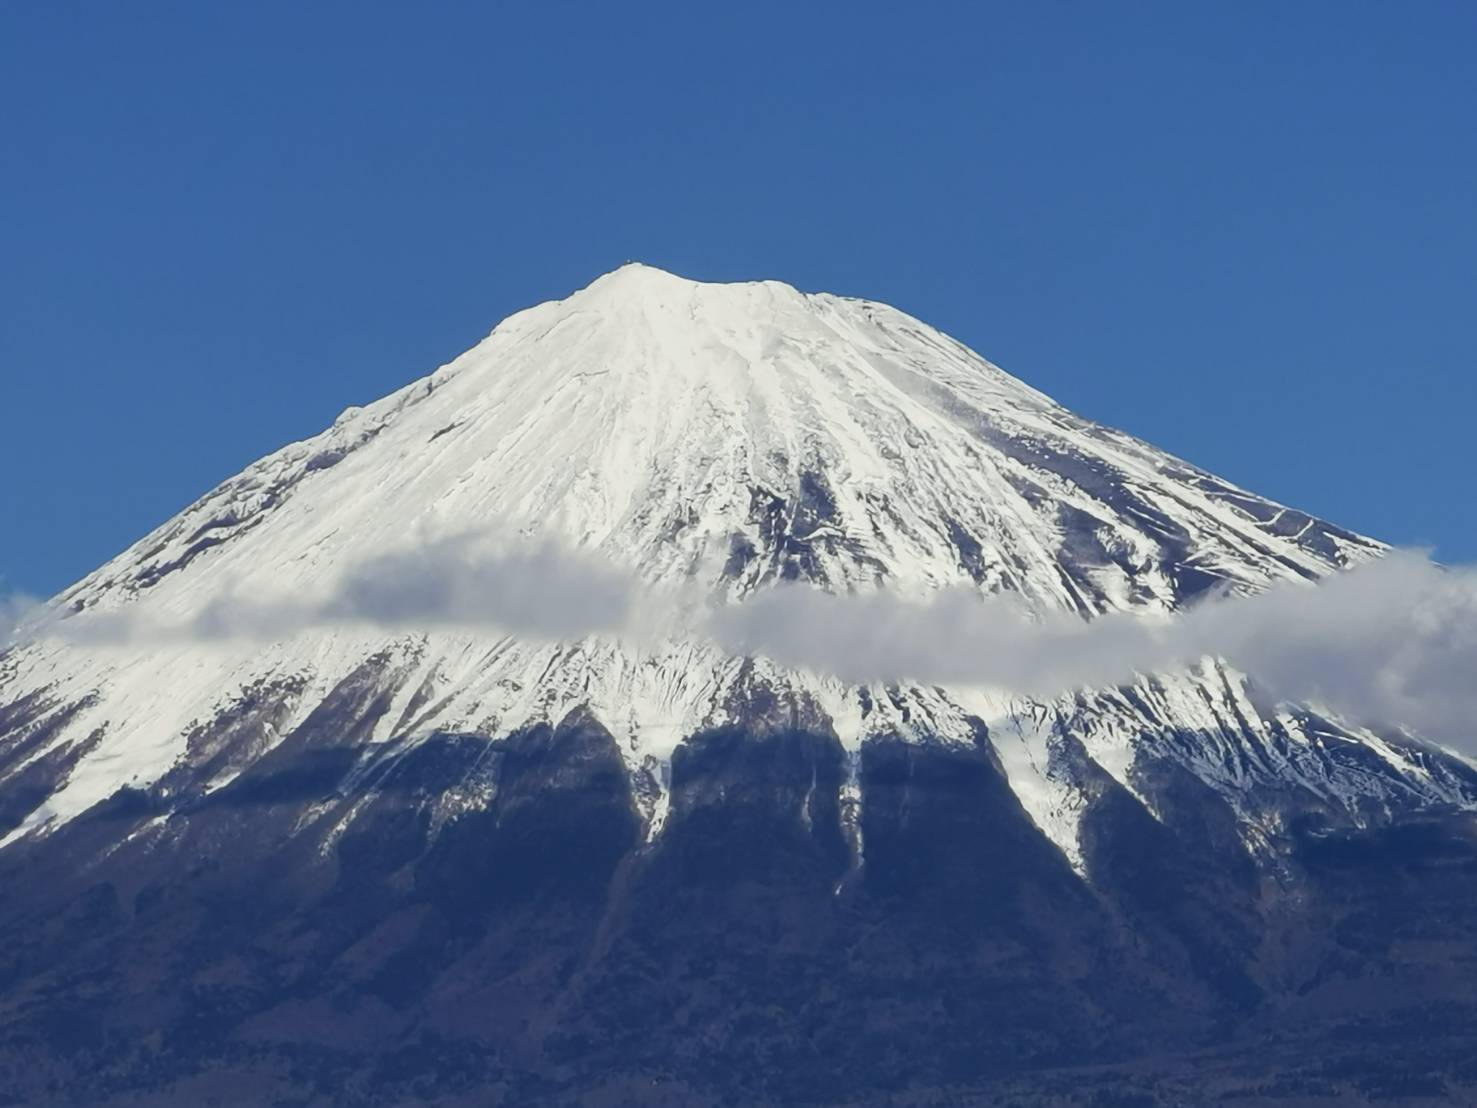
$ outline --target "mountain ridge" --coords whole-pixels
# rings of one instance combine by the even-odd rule
[[[895,308],[768,284],[708,285],[628,266],[569,298],[516,313],[460,359],[245,469],[57,598],[44,633],[0,653],[0,1102],[43,1104],[903,1103],[1180,1104],[1194,1071],[1228,1104],[1409,1102],[1477,1089],[1463,1027],[1477,1019],[1477,768],[1399,728],[1356,727],[1310,705],[1275,703],[1214,657],[1116,686],[1035,699],[987,684],[845,683],[682,633],[637,643],[612,632],[524,635],[476,622],[415,628],[415,602],[390,620],[321,618],[231,634],[231,609],[328,613],[369,564],[416,587],[439,563],[402,559],[482,528],[522,559],[479,566],[483,587],[509,567],[587,556],[652,587],[683,586],[722,609],[786,584],[909,598],[1010,592],[1039,617],[1174,616],[1207,596],[1317,580],[1381,555],[1382,545],[1249,493],[1072,413]],[[187,632],[130,638],[83,633],[133,621]],[[530,603],[598,607],[587,589],[562,597],[545,582]]]

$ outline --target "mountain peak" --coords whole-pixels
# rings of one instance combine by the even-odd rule
[[[721,310],[762,316],[780,301],[803,302],[807,297],[791,285],[775,280],[758,280],[723,282],[694,280],[639,261],[630,261],[600,276],[565,301],[555,303],[576,302],[587,309],[592,301],[602,307],[641,304],[651,307],[680,305],[710,312]]]
[[[348,410],[326,433],[262,459],[65,595],[77,608],[133,603],[203,605],[227,578],[237,587],[316,589],[354,559],[414,534],[435,536],[474,525],[589,549],[650,578],[680,576],[732,598],[789,578],[844,591],[885,586],[915,595],[950,585],[1016,592],[1033,608],[1094,614],[1136,606],[1168,610],[1208,588],[1256,589],[1282,578],[1318,576],[1371,553],[1376,545],[1256,498],[1126,436],[1078,418],[947,336],[887,305],[798,291],[780,282],[699,283],[632,261],[564,300],[548,302],[505,320],[486,340],[436,373],[366,407]]]
[[[1013,593],[1034,612],[1172,611],[1209,590],[1256,591],[1282,579],[1315,578],[1376,553],[1377,544],[1247,493],[1131,438],[1076,417],[954,340],[894,308],[765,282],[707,285],[631,263],[567,298],[521,312],[444,368],[340,419],[316,438],[284,447],[223,484],[58,598],[66,612],[127,610],[164,625],[196,622],[233,594],[270,606],[326,598],[353,569],[386,552],[477,531],[586,553],[646,581],[699,589],[720,605],[791,580],[839,592],[889,591],[918,598],[948,587]],[[27,678],[89,704],[69,727],[112,725],[96,751],[27,827],[104,796],[123,764],[148,778],[170,764],[187,724],[255,680],[339,680],[367,658],[393,652],[404,630],[312,628],[261,651],[253,644],[135,653],[117,667],[98,651],[27,655]],[[614,642],[548,655],[543,644],[509,644],[491,633],[428,637],[416,664],[441,675],[470,665],[468,688],[416,724],[501,731],[583,701],[601,706],[636,758],[680,739],[673,719],[691,726],[722,712],[738,680],[733,662],[703,643],[674,643],[668,660],[647,666]],[[855,733],[864,700],[797,676],[812,697],[830,697]]]
[[[630,259],[614,269],[602,274],[589,284],[585,290],[638,289],[677,285],[691,286],[699,283],[658,267]]]

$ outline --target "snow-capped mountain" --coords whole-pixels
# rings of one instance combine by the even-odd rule
[[[993,686],[856,685],[729,654],[713,642],[680,632],[638,641],[614,632],[538,638],[474,626],[392,626],[332,619],[249,635],[200,633],[224,600],[264,610],[329,604],[348,574],[380,555],[469,534],[589,556],[654,587],[682,587],[721,607],[785,582],[922,599],[950,586],[1016,594],[1033,613],[1176,612],[1205,595],[1315,579],[1381,554],[1380,544],[1253,495],[1125,435],[1079,418],[929,326],[885,304],[801,292],[781,283],[704,284],[632,263],[569,297],[517,313],[450,365],[251,465],[56,599],[57,622],[0,655],[0,853],[15,876],[61,865],[129,936],[108,949],[134,957],[152,941],[131,930],[158,899],[192,905],[170,925],[211,951],[186,990],[248,989],[229,1022],[234,1043],[267,1033],[238,1022],[269,1008],[286,1027],[313,1025],[334,988],[370,980],[376,1035],[406,1034],[396,973],[466,972],[457,921],[501,897],[546,899],[555,868],[604,905],[598,938],[548,938],[569,962],[552,986],[518,985],[506,966],[542,957],[523,931],[500,932],[499,977],[525,1022],[489,1024],[523,1046],[499,1057],[509,1072],[545,1074],[552,1035],[596,1035],[567,1004],[580,987],[606,1037],[620,978],[663,954],[644,945],[677,924],[643,917],[652,888],[683,898],[732,866],[763,886],[729,851],[797,865],[838,903],[890,904],[897,890],[928,904],[927,881],[957,884],[981,928],[999,913],[993,895],[966,893],[985,874],[1000,897],[1035,902],[1056,961],[1045,993],[1083,1048],[1020,1046],[1060,1058],[1117,1057],[1103,959],[1125,958],[1134,989],[1178,998],[1201,1028],[1280,989],[1310,988],[1332,970],[1299,966],[1308,941],[1273,935],[1263,882],[1332,913],[1299,876],[1298,836],[1360,835],[1477,807],[1477,775],[1466,762],[1401,732],[1350,727],[1306,706],[1268,704],[1215,659],[1123,686],[1034,700]],[[260,983],[298,971],[229,969],[180,877],[226,870],[220,887],[329,888],[364,916],[315,955],[337,975],[284,999]],[[417,1034],[449,1035],[468,999],[453,982],[418,1017]],[[972,971],[1009,974],[1035,918]],[[15,980],[44,980],[46,942],[25,940]],[[85,629],[122,624],[192,633],[108,637]],[[309,927],[298,899],[265,926]],[[30,1027],[40,987],[18,999],[14,1026]],[[929,976],[972,1019],[995,1018]],[[14,909],[55,914],[61,902],[39,897]],[[444,920],[428,955],[426,912]],[[904,1026],[930,1019],[895,1000]],[[753,919],[725,900],[716,919]],[[625,968],[602,978],[617,947]]]
[[[1081,420],[927,325],[882,304],[802,293],[780,283],[704,284],[631,263],[567,299],[517,313],[464,356],[379,402],[347,411],[321,436],[284,448],[228,481],[58,598],[68,612],[126,611],[160,623],[193,621],[226,595],[270,603],[327,594],[347,569],[378,552],[480,528],[592,551],[650,581],[689,581],[730,600],[796,577],[833,590],[886,589],[914,596],[959,583],[1016,593],[1038,610],[1176,609],[1208,589],[1255,590],[1285,578],[1315,578],[1378,553],[1378,544],[1253,496],[1131,438]],[[365,741],[403,745],[442,731],[498,736],[585,705],[619,737],[631,772],[652,776],[655,805],[672,748],[686,735],[728,719],[747,666],[707,644],[679,641],[639,652],[608,640],[526,644],[491,633],[402,633],[328,628],[297,632],[273,642],[39,646],[6,659],[4,698],[38,698],[69,718],[30,754],[67,767],[11,835],[46,830],[127,785],[145,788],[190,759],[189,736],[235,715],[251,690],[283,689],[253,735],[211,752],[215,773],[190,787],[216,788],[313,712],[337,685],[375,658],[390,705]],[[1211,667],[1146,683],[1142,698],[1094,703],[1088,753],[1127,785],[1137,746],[1168,730],[1235,736],[1229,747],[1186,755],[1191,768],[1234,799],[1266,778],[1292,778],[1339,805],[1463,798],[1461,787],[1436,764],[1370,734],[1336,730],[1333,742],[1294,713],[1258,713],[1233,674]],[[1061,848],[1076,859],[1077,782],[1054,758],[1052,734],[1083,710],[1077,703],[1029,704],[979,690],[857,689],[765,669],[764,676],[816,704],[850,750],[871,734],[902,731],[968,742],[970,715],[986,720],[1019,796]]]

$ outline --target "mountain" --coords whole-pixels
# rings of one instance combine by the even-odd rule
[[[629,264],[568,298],[516,313],[455,362],[249,467],[55,599],[56,623],[0,654],[0,1072],[16,1103],[996,1103],[1169,1104],[1214,1094],[1226,1103],[1444,1102],[1477,1089],[1466,1027],[1477,1012],[1477,770],[1407,731],[1353,726],[1314,706],[1272,703],[1218,660],[1043,701],[990,686],[853,685],[726,651],[688,632],[523,634],[467,622],[318,618],[230,633],[229,612],[333,611],[362,566],[429,572],[389,556],[476,534],[534,552],[573,551],[653,588],[683,587],[722,609],[785,582],[922,599],[950,586],[1013,594],[1034,614],[1176,613],[1205,596],[1319,578],[1380,555],[1381,544],[1250,494],[1128,436],[1081,419],[923,323],[887,306],[762,283],[707,285]],[[146,635],[85,633],[96,627],[170,629]]]

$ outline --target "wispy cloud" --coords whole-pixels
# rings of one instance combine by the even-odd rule
[[[0,578],[0,649],[4,649],[18,639],[28,635],[36,619],[44,610],[43,605],[33,597],[8,589]]]
[[[456,628],[495,630],[534,638],[560,640],[601,633],[626,634],[638,624],[633,610],[642,588],[634,577],[589,554],[548,544],[502,543],[484,534],[463,534],[375,555],[351,564],[325,596],[262,596],[227,583],[217,597],[187,620],[155,617],[133,605],[69,614],[29,607],[19,630],[22,635],[96,645],[239,639],[264,640],[286,637],[317,628],[360,626],[398,631]]]
[[[1050,696],[1078,687],[1107,687],[1213,655],[1248,673],[1273,699],[1320,702],[1359,722],[1406,725],[1430,737],[1471,749],[1477,743],[1477,571],[1437,567],[1421,552],[1399,551],[1314,585],[1286,584],[1256,595],[1211,600],[1171,618],[1151,618],[1123,613],[1086,621],[1066,615],[1033,621],[1010,597],[981,598],[966,590],[941,593],[927,603],[911,603],[883,594],[864,598],[835,596],[795,586],[777,589],[714,615],[712,625],[718,640],[735,651],[766,653],[784,665],[821,670],[852,681],[909,679],[929,683],[986,683],[1029,694]]]
[[[1477,570],[1438,567],[1420,552],[1400,551],[1312,586],[1290,583],[1254,596],[1214,599],[1171,618],[1118,613],[1088,621],[1068,615],[1034,618],[1010,595],[982,597],[970,590],[948,590],[920,603],[886,593],[840,596],[797,584],[771,588],[738,605],[713,607],[688,590],[655,588],[588,554],[466,535],[378,555],[351,566],[327,596],[313,600],[271,600],[229,592],[185,624],[147,623],[130,609],[41,620],[24,600],[0,609],[6,624],[26,620],[26,633],[87,643],[280,638],[317,627],[362,626],[398,631],[461,627],[557,641],[605,633],[648,642],[669,635],[702,635],[734,653],[766,655],[782,665],[826,673],[847,680],[985,684],[1030,695],[1051,696],[1079,687],[1105,687],[1215,655],[1250,675],[1271,699],[1321,703],[1358,722],[1405,725],[1442,742],[1477,747]]]

